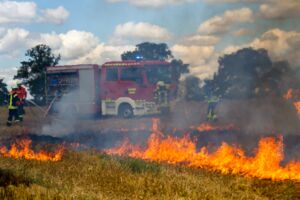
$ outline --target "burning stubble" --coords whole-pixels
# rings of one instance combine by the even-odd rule
[[[209,153],[207,147],[203,147],[199,150],[197,150],[196,142],[191,139],[188,134],[182,137],[164,136],[158,129],[158,120],[154,118],[152,133],[148,139],[146,147],[142,147],[138,145],[132,145],[127,139],[118,147],[104,150],[107,154],[124,155],[135,158],[139,158],[152,161],[165,162],[172,164],[182,164],[189,167],[202,168],[226,174],[235,174],[262,179],[281,180],[293,180],[299,182],[300,178],[299,174],[300,166],[300,162],[291,161],[284,166],[281,166],[281,163],[284,159],[284,150],[283,139],[282,135],[277,138],[267,137],[260,139],[258,147],[254,152],[254,156],[247,156],[244,150],[236,146],[233,146],[223,142],[219,148],[215,152]]]
[[[17,143],[12,144],[10,148],[8,149],[4,146],[0,147],[0,155],[4,157],[8,157],[18,159],[34,160],[45,161],[59,161],[61,160],[63,155],[64,149],[62,146],[58,147],[55,152],[50,153],[50,152],[43,151],[43,150],[36,152],[31,148],[31,143],[33,142],[29,139],[21,139],[17,141],[15,142]]]

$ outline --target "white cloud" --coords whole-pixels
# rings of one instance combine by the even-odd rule
[[[54,9],[48,9],[42,10],[43,17],[42,15],[41,20],[41,21],[46,22],[51,22],[56,24],[60,24],[64,23],[67,18],[68,18],[69,14],[69,13],[64,7],[60,6]]]
[[[231,54],[239,50],[240,49],[245,48],[250,46],[248,45],[239,45],[241,46],[237,45],[231,45],[227,46],[222,52],[222,55],[229,54]]]
[[[38,36],[40,37],[33,40],[31,45],[29,46],[33,46],[39,43],[42,44],[46,44],[52,48],[52,49],[56,50],[62,47],[62,40],[59,36],[59,35],[54,32],[50,33],[43,33]]]
[[[286,31],[279,29],[272,29],[267,31],[260,36],[256,38],[251,42],[240,45],[231,45],[220,51],[219,52],[215,51],[214,46],[206,46],[184,45],[176,45],[171,48],[174,54],[186,62],[191,64],[190,70],[191,74],[193,74],[201,78],[207,78],[211,77],[217,71],[218,67],[218,57],[226,54],[230,54],[242,48],[251,47],[255,49],[263,48],[268,50],[270,56],[273,61],[287,60],[292,67],[300,67],[300,32],[294,31]]]
[[[252,22],[253,20],[253,13],[251,9],[247,8],[242,8],[240,9],[234,10],[230,10],[226,11],[223,15],[217,16],[215,16],[202,23],[198,29],[198,32],[202,34],[220,34],[225,33],[234,25],[240,23],[248,22]]]
[[[27,1],[10,1],[6,0],[2,1],[0,0],[0,24],[4,24],[5,25],[15,23],[13,24],[22,23],[43,22],[48,23],[48,22],[57,24],[61,24],[68,18],[69,14],[69,13],[64,7],[60,6],[54,9],[39,9],[35,2]]]
[[[271,19],[282,19],[300,16],[300,1],[298,0],[267,0],[266,3],[260,6],[260,11],[262,15],[266,18]]]
[[[128,45],[120,46],[112,46],[103,44],[99,44],[99,45],[87,54],[76,59],[68,62],[70,64],[90,63],[94,63],[101,64],[110,61],[116,60],[120,60],[120,56],[123,52],[132,50],[136,47]]]
[[[155,8],[164,6],[169,5],[174,5],[186,3],[190,3],[198,1],[199,0],[150,0],[152,1],[148,0],[107,0],[108,2],[113,3],[123,2],[127,2],[133,5],[138,7]]]
[[[15,28],[11,29],[8,29],[3,31],[2,35],[0,38],[0,53],[3,54],[8,54],[13,55],[19,48],[23,48],[27,46],[27,40],[30,34],[27,30],[19,28]]]
[[[208,46],[212,46],[217,44],[220,40],[220,38],[215,36],[209,35],[191,35],[193,36],[184,37],[182,42],[187,45],[191,45]]]
[[[17,73],[17,68],[1,69],[0,67],[0,79],[4,79],[4,84],[5,82],[8,86],[8,90],[14,83],[15,85],[15,80],[13,80],[14,75]]]
[[[110,42],[115,44],[119,44],[131,42],[151,41],[156,42],[169,40],[172,36],[173,35],[164,28],[153,24],[142,22],[137,23],[131,22],[126,22],[128,23],[117,25],[116,27],[113,35]]]
[[[15,23],[21,23],[33,21],[36,16],[37,7],[35,3],[33,2],[26,2],[8,1],[0,1],[0,24]]]
[[[253,33],[254,32],[250,29],[242,28],[234,32],[234,35],[237,36],[245,36]]]
[[[87,53],[97,46],[98,42],[99,44],[99,39],[94,35],[92,33],[83,31],[71,30],[64,34],[59,34],[59,37],[61,41],[61,47],[55,51],[59,52],[64,59],[69,60],[74,59],[83,55]]]
[[[229,54],[243,48],[250,47],[257,49],[262,48],[267,49],[271,58],[273,61],[286,60],[294,67],[300,67],[300,32],[292,31],[286,31],[279,29],[271,29],[264,33],[259,37],[254,39],[254,40],[247,44],[239,45],[232,45],[227,47],[223,50],[222,54]]]
[[[5,56],[11,58],[20,58],[24,54],[26,50],[35,46],[39,44],[45,44],[51,47],[55,55],[61,54],[61,63],[75,64],[82,63],[96,63],[100,64],[109,60],[120,60],[120,56],[123,52],[134,49],[134,46],[128,45],[108,45],[100,42],[99,38],[93,34],[89,32],[75,30],[71,30],[65,33],[58,34],[54,32],[50,33],[33,33],[26,30],[18,28],[4,30],[5,31],[2,37],[0,34],[0,55]]]
[[[217,60],[217,52],[216,54],[215,49],[213,46],[186,45],[179,44],[175,44],[171,49],[174,55],[179,58],[183,60],[185,63],[189,63],[190,65],[190,73],[202,79],[211,78],[214,72],[218,71],[217,70],[218,65]]]
[[[264,48],[268,50],[272,59],[275,60],[288,60],[292,66],[295,66],[300,67],[300,32],[292,31],[288,32],[280,29],[273,29],[266,32],[259,38],[254,39],[249,45],[255,48]]]
[[[75,30],[71,30],[65,33],[58,34],[54,32],[50,33],[33,33],[23,29],[15,28],[4,30],[0,37],[0,59],[4,60],[9,58],[15,60],[15,59],[20,61],[26,50],[39,44],[45,44],[51,47],[53,51],[56,55],[61,54],[61,64],[86,64],[90,63],[101,64],[108,61],[115,60],[120,60],[120,55],[126,51],[132,50],[136,47],[128,45],[120,45],[116,46],[104,44],[99,42],[99,38],[89,32]],[[4,81],[10,86],[14,84],[13,77],[17,73],[17,68],[2,68],[5,66],[0,66],[0,78],[4,78]]]

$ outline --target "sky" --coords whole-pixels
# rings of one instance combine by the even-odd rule
[[[158,43],[167,43],[176,58],[181,59],[186,63],[190,63],[190,73],[202,79],[209,78],[217,71],[219,57],[245,47],[260,48],[266,48],[273,60],[288,60],[292,67],[300,67],[300,0],[151,0],[87,0],[83,1],[75,0],[37,0],[33,1],[23,0],[0,0],[0,78],[4,78],[5,82],[9,85],[13,83],[12,78],[19,66],[21,61],[28,59],[25,55],[26,50],[40,44],[45,44],[51,47],[55,55],[61,54],[60,64],[82,64],[93,63],[100,64],[113,60],[120,60],[120,56],[124,51],[133,50],[136,44],[147,41]]]

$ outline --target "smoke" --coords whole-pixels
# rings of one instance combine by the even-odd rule
[[[199,31],[179,43],[173,45],[172,50],[175,55],[192,64],[192,72],[201,77],[210,77],[216,70],[217,57],[225,53],[229,53],[246,46],[267,49],[273,61],[282,60],[288,60],[295,69],[299,64],[299,32],[283,30],[291,25],[292,16],[295,20],[295,15],[286,15],[290,12],[276,12],[270,7],[268,12],[263,15],[262,11],[267,11],[267,6],[271,3],[267,3],[256,10],[252,8],[243,9],[239,12],[246,11],[245,19],[241,22],[252,23],[250,28],[240,29],[241,19],[233,14],[238,12],[225,12],[219,16],[214,16],[199,26]],[[257,144],[258,138],[270,135],[277,135],[282,134],[288,138],[294,137],[299,141],[298,132],[300,125],[294,106],[279,98],[275,99],[265,97],[261,98],[237,100],[222,100],[217,107],[218,121],[215,125],[234,124],[240,129],[234,133],[226,132],[214,133],[208,132],[206,136],[198,139],[201,145],[212,143],[217,146],[224,141],[244,145],[246,149],[253,149]],[[82,112],[73,112],[73,108],[67,108],[66,105],[70,103],[80,104],[83,100],[77,96],[91,96],[91,90],[85,90],[86,94],[79,94],[83,90],[74,90],[73,92],[61,97],[60,103],[54,106],[59,112],[50,124],[44,126],[42,133],[62,137],[69,140],[76,140],[99,148],[108,147],[117,143],[127,137],[134,143],[143,143],[151,131],[151,117],[137,118],[130,119],[104,118],[100,120],[90,120],[82,117]],[[207,103],[182,100],[173,104],[171,115],[166,117],[162,116],[160,126],[162,133],[180,135],[189,132],[192,126],[196,126],[206,121]],[[178,28],[178,20],[184,20],[178,32],[186,30],[192,21],[196,21],[192,13],[187,8],[186,12],[181,12],[177,21],[166,16],[158,16],[163,17]],[[240,44],[235,44],[233,40],[226,40],[231,33],[235,33],[235,38]],[[221,30],[221,34],[214,31],[203,33],[207,28],[200,27],[211,27],[215,30]],[[226,49],[216,48],[220,43]],[[246,37],[248,42],[244,44],[242,37]],[[278,13],[284,15],[284,19],[278,17]],[[293,140],[285,140],[288,146]],[[141,130],[135,131],[132,130],[145,126]],[[239,6],[250,7],[246,3]],[[213,23],[217,20],[223,23]],[[238,24],[239,30],[234,29]],[[186,21],[186,17],[193,19]],[[251,81],[248,85],[254,85]],[[226,23],[226,30],[223,28]],[[89,84],[87,79],[85,84]],[[240,84],[237,80],[236,85]],[[120,129],[128,129],[123,131]],[[192,132],[197,135],[197,132]]]
[[[220,120],[226,123],[230,122],[238,125],[241,129],[243,133],[247,134],[268,135],[268,134],[299,135],[298,131],[300,127],[299,126],[299,119],[296,111],[292,104],[290,104],[285,101],[280,99],[266,98],[260,98],[262,99],[238,100],[225,100],[222,102],[220,104],[217,111],[220,116]]]
[[[54,103],[52,109],[51,107],[51,112],[55,112],[55,113],[52,117],[51,115],[51,120],[50,124],[43,125],[42,132],[43,135],[60,136],[74,132],[75,132],[76,128],[76,124],[80,122],[80,113],[76,112],[76,108],[71,105],[79,104],[78,94],[79,90],[77,89],[60,97],[58,101]]]
[[[93,112],[97,112],[96,106],[100,106],[96,100],[99,94],[95,79],[94,72],[94,68],[89,68],[91,69],[81,70],[77,73],[71,73],[63,75],[49,75],[49,89],[48,93],[55,100],[51,111],[58,113],[54,117],[52,123],[43,127],[42,134],[54,134],[57,136],[62,134],[75,132],[78,127],[83,116]]]

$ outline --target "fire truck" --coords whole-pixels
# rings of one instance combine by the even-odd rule
[[[162,81],[169,85],[170,95],[171,99],[175,99],[177,88],[177,81],[175,77],[175,73],[169,63],[165,61],[115,61],[105,63],[101,66],[94,64],[68,65],[47,67],[46,80],[46,98],[48,104],[53,104],[53,110],[65,113],[72,115],[76,113],[83,114],[117,115],[126,118],[137,116],[159,113],[159,109],[154,100],[154,93],[158,81]]]

